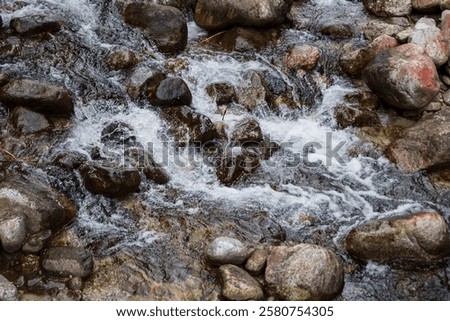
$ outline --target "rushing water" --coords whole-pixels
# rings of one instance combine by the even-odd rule
[[[88,155],[93,148],[102,146],[99,135],[105,125],[113,120],[124,121],[134,127],[138,142],[145,146],[152,146],[155,159],[163,163],[172,180],[166,187],[146,183],[132,199],[127,201],[112,200],[92,195],[70,180],[80,180],[76,173],[68,174],[69,180],[58,175],[55,179],[70,194],[79,208],[78,218],[71,228],[80,237],[80,242],[89,247],[100,257],[121,252],[136,256],[153,279],[174,282],[194,274],[193,261],[201,260],[200,241],[221,234],[234,235],[251,242],[313,242],[334,249],[347,263],[351,262],[342,249],[341,239],[350,228],[367,220],[426,210],[440,210],[448,220],[450,213],[448,195],[438,190],[421,174],[405,175],[383,157],[350,156],[349,149],[361,143],[351,130],[338,129],[332,116],[334,107],[341,102],[345,94],[356,91],[352,82],[340,73],[336,59],[341,44],[317,34],[317,22],[333,18],[343,22],[354,21],[354,43],[363,43],[359,25],[368,20],[359,1],[310,0],[294,20],[306,25],[306,29],[288,29],[282,32],[278,48],[270,47],[259,52],[229,53],[208,49],[197,42],[207,34],[189,21],[189,44],[187,49],[176,58],[184,64],[170,74],[182,77],[187,83],[193,95],[192,106],[215,122],[224,122],[229,133],[240,120],[251,116],[257,118],[264,134],[283,146],[282,150],[263,163],[259,170],[236,185],[226,187],[217,180],[214,167],[205,162],[201,153],[194,149],[177,150],[170,141],[167,128],[153,107],[142,101],[136,102],[129,98],[123,85],[126,74],[105,69],[103,62],[106,54],[112,49],[126,47],[141,53],[150,53],[141,65],[162,69],[166,59],[144,39],[139,30],[125,25],[115,7],[115,1],[73,0],[33,0],[23,7],[14,1],[2,7],[16,7],[1,14],[6,24],[12,16],[42,13],[55,15],[66,20],[66,29],[44,41],[36,41],[33,46],[23,44],[21,57],[8,59],[0,63],[3,71],[63,84],[76,94],[76,113],[68,133],[49,151],[49,157],[61,150],[78,151]],[[445,274],[441,269],[431,272],[403,272],[373,263],[357,267],[348,275],[342,299],[449,299],[449,292],[443,281]],[[275,112],[265,105],[251,113],[240,110],[223,114],[206,92],[207,85],[218,82],[227,82],[237,87],[246,85],[248,71],[263,71],[292,89],[292,100],[299,101],[297,109],[282,107]],[[317,69],[302,80],[287,74],[272,62],[291,45],[300,43],[315,44],[321,48],[322,56]],[[344,145],[340,151],[344,163],[328,159],[326,146],[336,147],[341,141]],[[321,145],[305,157],[304,146],[312,142]],[[309,106],[301,106],[302,97],[311,97],[315,103]],[[312,166],[308,161],[322,161],[320,166]],[[208,229],[206,234],[196,235],[196,230]],[[401,283],[406,278],[411,279],[410,284]],[[5,41],[18,42],[13,36]]]

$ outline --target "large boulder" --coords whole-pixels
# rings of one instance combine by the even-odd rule
[[[450,246],[448,228],[447,224],[444,219],[439,213],[423,213],[373,221],[367,223],[356,227],[352,229],[345,239],[345,247],[349,253],[359,259],[387,262],[404,261],[411,261],[425,263],[432,263],[450,254]]]
[[[36,112],[55,115],[69,115],[73,113],[74,107],[73,101],[71,95],[67,89],[61,87],[40,82],[34,80],[22,79],[18,79],[10,82],[1,89],[0,94],[0,101],[7,105],[12,107],[19,106],[26,107]]]
[[[411,13],[412,9],[412,5],[411,0],[363,0],[364,5],[367,10],[371,13],[377,16],[387,17],[398,16],[405,16]]]
[[[94,264],[92,256],[90,252],[82,248],[74,247],[70,247],[52,247],[46,250],[42,258],[42,268],[45,274],[56,277],[63,277],[61,278],[72,277],[87,278],[92,273]]]
[[[421,109],[430,103],[438,93],[440,88],[439,77],[435,65],[429,56],[424,53],[423,47],[413,44],[406,44],[385,51],[375,57],[373,61],[367,65],[362,74],[365,82],[372,91],[382,100],[390,105],[401,109],[412,110],[416,110]]]
[[[125,22],[129,24],[143,29],[145,34],[150,40],[154,41],[160,51],[168,53],[176,53],[184,50],[187,44],[187,22],[182,12],[178,8],[156,4],[139,2],[134,2],[127,5],[124,11]]]
[[[387,151],[388,157],[399,165],[405,172],[413,172],[425,169],[431,169],[440,166],[450,165],[450,110],[443,110],[423,118],[413,126],[405,130],[400,134],[399,138],[390,145]]]
[[[300,244],[292,247],[286,246],[273,247],[270,252],[267,261],[267,265],[265,274],[266,286],[278,299],[294,301],[309,300],[331,300],[341,293],[344,283],[344,275],[343,266],[340,259],[332,252],[320,246],[308,244]]]
[[[226,29],[234,26],[255,27],[263,27],[276,25],[282,23],[285,19],[291,4],[292,0],[203,0],[198,0],[195,10],[195,21],[199,26],[208,30],[215,30]]]
[[[72,202],[63,195],[49,187],[48,183],[42,177],[32,174],[25,176],[8,176],[0,184],[0,239],[3,249],[8,252],[14,252],[20,249],[23,244],[27,242],[27,235],[32,235],[46,231],[56,232],[75,218],[76,213],[76,209]]]
[[[141,177],[139,172],[137,169],[124,167],[119,164],[110,164],[99,162],[89,162],[80,166],[80,172],[84,182],[86,189],[95,194],[100,194],[111,198],[124,196],[137,191],[141,182]]]
[[[228,264],[229,265],[224,265],[219,268],[219,276],[221,281],[222,287],[221,294],[225,299],[235,301],[260,300],[264,299],[264,294],[260,283],[244,270],[236,266]]]
[[[49,16],[37,15],[31,16],[17,17],[10,20],[10,26],[12,30],[20,35],[28,36],[42,33],[51,32],[56,32],[60,30],[63,25],[62,21],[54,17]]]

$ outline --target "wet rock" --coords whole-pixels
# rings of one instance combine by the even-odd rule
[[[383,35],[373,40],[366,48],[359,49],[348,54],[342,56],[340,60],[342,67],[346,73],[352,76],[360,76],[363,70],[376,56],[385,50],[396,47],[398,42],[392,37],[387,35]]]
[[[137,146],[137,139],[135,135],[134,129],[129,124],[119,121],[113,121],[105,126],[102,130],[101,135],[101,142],[106,145],[129,146]]]
[[[192,95],[189,88],[184,80],[180,78],[176,77],[177,78],[167,78],[161,81],[158,87],[154,103],[161,106],[175,106],[190,105],[192,101]]]
[[[0,273],[0,301],[14,301],[18,299],[18,291],[15,285],[12,283],[2,275]]]
[[[448,138],[450,134],[450,112],[447,110],[443,110],[425,117],[411,127],[403,131],[395,142],[390,145],[387,152],[389,158],[400,166],[405,172],[413,172],[423,169],[430,169],[434,167],[447,165],[450,164],[450,141]]]
[[[125,150],[125,155],[128,159],[127,160],[131,159],[133,167],[142,170],[147,179],[151,180],[155,183],[160,185],[168,183],[170,181],[170,177],[168,173],[160,166],[155,162],[151,154],[143,149],[134,147]]]
[[[173,7],[155,4],[138,2],[134,2],[127,5],[124,11],[125,22],[131,25],[144,29],[144,32],[150,40],[154,41],[159,50],[166,53],[176,53],[184,50],[187,44],[187,25],[185,17],[181,11]]]
[[[374,60],[366,66],[363,72],[363,79],[370,89],[382,100],[390,105],[401,109],[410,110],[415,110],[423,108],[433,100],[439,91],[440,87],[438,75],[434,63],[428,56],[423,53],[422,47],[412,44],[405,44],[386,51],[376,56]]]
[[[108,55],[106,59],[106,63],[109,68],[113,70],[129,69],[133,67],[139,63],[141,59],[135,52],[127,49],[120,49],[113,52]]]
[[[239,265],[244,263],[248,256],[248,252],[246,247],[243,243],[236,239],[228,237],[217,237],[214,241],[210,243],[206,251],[206,257],[211,263],[215,265],[219,265],[230,264]]]
[[[268,251],[264,249],[255,249],[250,255],[246,263],[245,268],[250,274],[255,275],[260,275],[263,273],[266,266]]]
[[[41,252],[48,243],[50,240],[53,234],[51,230],[44,230],[42,231],[28,236],[22,248],[22,252],[29,254],[37,254]]]
[[[207,117],[197,112],[193,109],[187,106],[181,106],[177,107],[167,107],[162,110],[162,116],[169,123],[171,133],[177,140],[181,144],[204,144],[219,138],[219,135],[212,121]]]
[[[195,22],[201,27],[208,30],[215,30],[226,29],[233,26],[258,27],[272,26],[282,23],[285,19],[291,5],[293,1],[287,0],[250,0],[246,1],[232,0],[198,0],[195,10]]]
[[[444,93],[443,97],[444,103],[448,106],[450,106],[450,90],[448,90]]]
[[[339,126],[345,128],[350,126],[359,127],[378,125],[380,122],[378,115],[374,110],[379,106],[379,101],[376,95],[369,91],[364,91],[355,93],[344,95],[344,101],[342,104],[338,104],[335,109],[335,118]]]
[[[221,294],[225,299],[235,301],[260,300],[264,299],[264,294],[260,283],[256,280],[244,270],[238,267],[233,265],[228,264],[220,267],[219,270],[219,276],[221,281],[222,287]]]
[[[447,62],[449,54],[449,48],[447,43],[445,42],[440,29],[436,27],[435,19],[427,18],[421,18],[416,24],[413,31],[408,39],[408,42],[423,46],[425,48],[425,52],[433,61],[437,67],[441,66]]]
[[[400,0],[396,1],[386,0],[363,0],[363,3],[366,9],[371,13],[377,16],[385,17],[398,16],[405,16],[410,14],[412,10],[412,5],[411,0]]]
[[[35,233],[49,229],[53,231],[58,231],[64,226],[74,219],[76,214],[76,209],[72,202],[63,195],[50,187],[43,177],[33,174],[28,174],[25,176],[20,175],[8,176],[0,183],[0,218],[24,215],[26,217],[27,233]]]
[[[263,80],[261,76],[258,72],[252,70],[245,73],[243,77],[243,85],[236,90],[237,94],[237,99],[238,103],[245,107],[247,110],[252,111],[258,107],[267,105],[266,98],[267,93],[266,89],[263,84]]]
[[[149,97],[148,98],[151,103],[152,99],[156,96],[156,91],[161,81],[166,78],[165,74],[160,70],[154,67],[150,66],[140,65],[132,70],[130,75],[125,82],[126,89],[131,98],[135,100],[139,98],[142,94]]]
[[[440,11],[441,4],[441,0],[412,0],[412,7],[415,11],[423,13],[428,13],[433,12]]]
[[[320,58],[320,51],[317,47],[306,44],[302,45],[297,45],[291,48],[288,52],[284,58],[284,63],[289,70],[297,70],[301,69],[307,71],[312,70],[316,67],[318,62]]]
[[[10,115],[10,119],[12,124],[17,131],[24,134],[32,134],[40,132],[49,129],[50,125],[46,118],[41,114],[22,107],[16,107]]]
[[[353,34],[352,28],[349,24],[332,21],[325,21],[319,25],[319,32],[324,35],[328,36],[334,39],[347,39],[352,38]]]
[[[209,96],[213,98],[217,104],[217,105],[221,105],[228,104],[234,101],[235,99],[235,95],[236,95],[234,87],[230,84],[226,83],[214,83],[207,86],[206,90]]]
[[[344,275],[343,266],[339,258],[332,252],[320,246],[308,244],[300,244],[292,247],[284,246],[273,247],[270,251],[267,261],[267,265],[265,274],[266,286],[278,299],[295,301],[306,300],[331,300],[341,293],[344,283]]]
[[[63,26],[63,22],[56,18],[51,16],[31,15],[33,16],[28,16],[13,18],[10,21],[10,27],[12,30],[20,35],[27,36],[43,33],[52,32],[56,32],[60,30]]]
[[[0,92],[0,101],[9,106],[20,106],[29,108],[33,111],[45,114],[60,115],[69,115],[73,113],[74,107],[71,95],[65,88],[32,80],[24,79],[14,80],[2,88]]]
[[[12,253],[18,251],[22,246],[22,244],[26,237],[27,231],[25,219],[24,215],[13,213],[15,214],[0,217],[0,239],[2,247],[4,251]]]
[[[4,73],[0,73],[0,88],[4,86],[9,83],[10,79],[11,81],[11,76],[8,74]]]
[[[216,161],[216,174],[219,180],[224,184],[230,185],[238,181],[243,177],[250,174],[254,173],[258,169],[260,165],[260,155],[258,150],[253,150],[252,148],[246,149],[248,148],[235,147],[230,151],[226,151],[224,156],[223,156]]]
[[[411,24],[407,18],[401,17],[393,17],[395,18],[378,19],[372,20],[368,22],[364,28],[364,37],[369,40],[373,40],[378,37],[384,35],[388,35],[394,37],[399,33],[408,28],[411,27]]]
[[[141,182],[141,178],[138,170],[133,168],[128,168],[121,166],[118,164],[110,164],[98,162],[90,162],[80,166],[80,172],[84,182],[86,189],[95,194],[100,194],[111,198],[124,196],[137,191]]]
[[[450,0],[441,0],[440,3],[441,1],[440,6],[441,10],[445,10],[450,9]]]
[[[221,50],[231,52],[235,51],[240,52],[246,52],[250,51],[261,50],[271,44],[274,44],[278,38],[279,33],[279,29],[260,29],[236,27],[219,34],[207,42]]]
[[[42,259],[42,268],[45,274],[56,277],[66,278],[67,277],[79,277],[84,279],[90,276],[93,270],[93,259],[91,253],[83,248],[73,247],[53,247],[46,250]]]
[[[395,261],[411,261],[425,263],[432,263],[450,254],[448,226],[443,218],[439,213],[423,213],[374,221],[358,226],[351,230],[345,240],[345,247],[350,254],[358,258],[363,260],[384,261],[388,262]]]
[[[246,119],[240,123],[236,125],[235,129],[231,135],[232,142],[242,144],[257,143],[262,142],[264,138],[259,124],[256,119],[250,118],[252,119]]]
[[[52,161],[52,164],[61,168],[68,170],[78,169],[82,164],[88,161],[88,157],[86,155],[79,152],[73,151],[62,151],[56,155]]]

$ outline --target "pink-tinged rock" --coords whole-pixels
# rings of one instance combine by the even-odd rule
[[[443,39],[447,44],[449,47],[450,49],[450,10],[446,10],[442,12],[441,18],[441,22],[440,29],[441,27],[441,32]]]
[[[444,219],[439,213],[433,212],[429,213],[422,213],[373,221],[363,224],[352,229],[345,239],[345,248],[351,255],[359,259],[386,262],[409,262],[432,263],[436,262],[449,255],[450,248],[448,226]]]
[[[439,11],[440,9],[441,4],[441,0],[412,0],[412,6],[415,11],[426,13]]]
[[[443,110],[423,118],[413,126],[403,131],[398,139],[390,145],[387,151],[388,157],[399,165],[405,172],[414,172],[420,170],[431,168],[450,163],[450,110]]]
[[[411,0],[363,0],[364,5],[367,10],[371,13],[377,16],[387,17],[400,16],[405,16],[411,13],[412,9],[412,5]]]
[[[449,54],[449,47],[442,34],[440,29],[436,27],[436,24],[434,20],[430,18],[421,18],[416,24],[413,30],[408,39],[408,42],[423,46],[426,54],[431,58],[437,67],[441,66],[447,62]]]
[[[424,47],[413,44],[405,44],[400,46],[384,51],[376,56],[374,60],[366,66],[362,74],[363,79],[370,89],[383,101],[388,104],[401,109],[410,110],[416,110],[421,109],[430,103],[438,93],[440,88],[438,74],[435,65],[429,56],[424,53]]]
[[[301,69],[307,71],[314,69],[317,65],[318,61],[320,57],[320,52],[317,47],[305,44],[306,45],[299,45],[295,46],[289,50],[285,57],[284,61],[287,68],[291,70],[296,70]]]
[[[340,61],[342,67],[346,73],[352,76],[357,76],[361,74],[363,69],[374,59],[376,55],[377,55],[385,50],[396,47],[398,45],[397,40],[390,36],[386,35],[382,35],[373,40],[366,48],[356,50],[346,55],[342,56]]]

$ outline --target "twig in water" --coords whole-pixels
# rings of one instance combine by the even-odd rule
[[[15,160],[17,160],[17,158],[10,152],[0,147],[0,152],[1,152],[9,156]]]
[[[224,31],[222,31],[215,34],[205,39],[198,43],[201,44],[202,44],[214,38],[215,37],[220,35],[226,32],[226,30]]]

